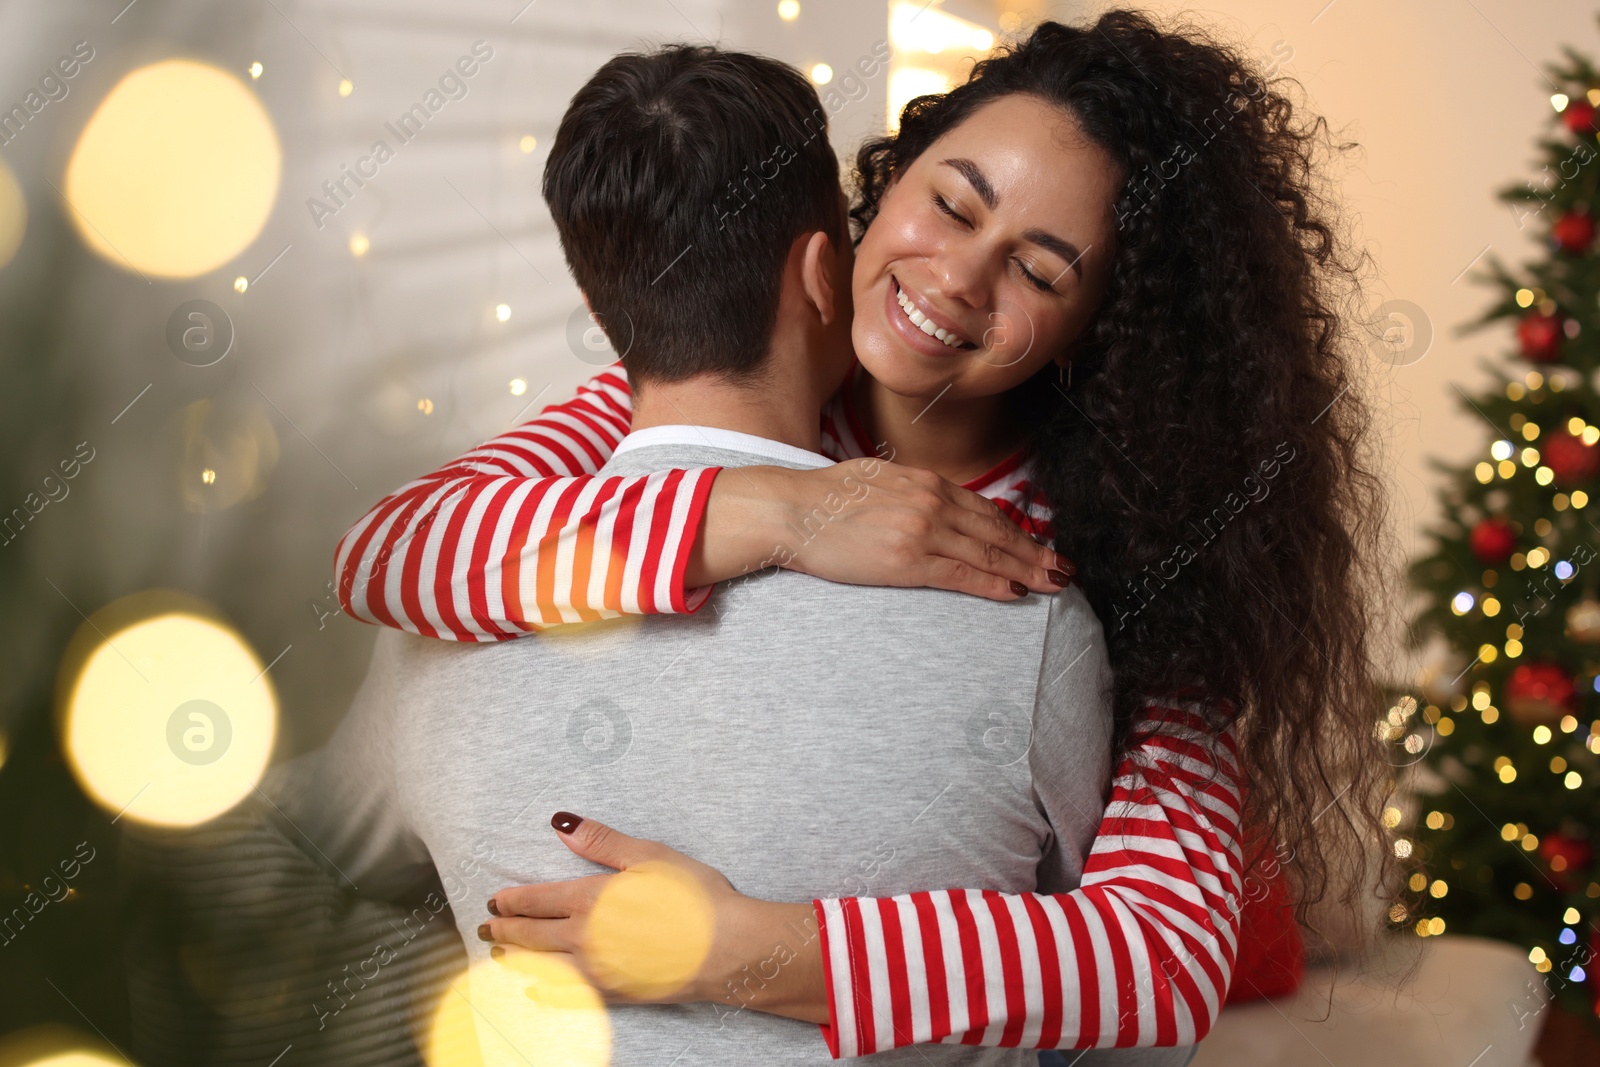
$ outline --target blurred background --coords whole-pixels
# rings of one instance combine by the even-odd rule
[[[242,981],[220,963],[245,945],[192,934],[208,867],[194,858],[222,842],[272,865],[278,844],[250,836],[261,775],[328,737],[362,676],[375,632],[339,614],[330,565],[338,536],[381,495],[569,393],[610,357],[572,340],[581,307],[538,190],[546,149],[571,94],[612,53],[670,40],[699,40],[770,54],[809,72],[823,97],[842,158],[909,99],[960,80],[972,59],[1043,18],[1082,20],[1111,5],[987,0],[237,0],[0,0],[0,842],[0,1036],[49,1025],[2,1054],[27,1064],[74,1044],[112,1062],[415,1062],[412,1036],[381,1011],[347,1024],[335,1045],[289,981],[319,952],[349,962],[388,914],[317,897],[318,927],[273,943],[280,958]],[[1408,555],[1423,554],[1448,479],[1433,464],[1471,465],[1490,440],[1461,395],[1502,388],[1513,323],[1461,334],[1497,298],[1479,283],[1485,264],[1546,255],[1545,234],[1493,194],[1537,175],[1558,105],[1544,68],[1567,48],[1600,53],[1595,13],[1584,4],[1514,0],[1219,0],[1200,6],[1140,4],[1155,13],[1181,12],[1302,84],[1308,104],[1359,150],[1340,157],[1330,177],[1377,269],[1364,313],[1375,323],[1371,384],[1399,536]],[[1531,1036],[1546,992],[1516,991],[1551,971],[1521,943],[1506,983],[1477,1007]],[[263,884],[225,905],[264,939],[283,922]],[[456,950],[443,938],[407,958],[422,982],[453,967]],[[1397,625],[1392,664],[1400,687],[1431,668],[1406,650]],[[227,708],[183,696],[208,678],[237,695]],[[1449,1045],[1436,1011],[1427,1050],[1380,1062],[1423,1062]],[[1397,585],[1385,614],[1400,621],[1412,594]],[[171,753],[188,768],[181,782],[162,775]],[[888,44],[888,69],[857,67]],[[1261,1049],[1235,1062],[1278,1062]]]

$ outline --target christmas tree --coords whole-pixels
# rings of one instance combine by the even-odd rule
[[[1496,301],[1476,327],[1512,319],[1518,351],[1492,391],[1463,400],[1490,433],[1486,456],[1462,468],[1446,468],[1442,524],[1433,531],[1433,551],[1413,564],[1412,581],[1426,599],[1412,632],[1447,652],[1434,655],[1421,680],[1422,703],[1404,696],[1377,726],[1415,760],[1414,812],[1386,811],[1390,826],[1410,820],[1393,847],[1413,867],[1405,896],[1391,907],[1389,920],[1426,937],[1449,931],[1499,938],[1522,946],[1562,1006],[1595,1021],[1600,1005],[1600,872],[1594,847],[1600,828],[1600,321],[1600,257],[1595,250],[1597,190],[1600,185],[1600,76],[1590,62],[1568,50],[1566,62],[1547,71],[1554,86],[1552,125],[1539,144],[1543,162],[1535,179],[1500,192],[1520,226],[1546,238],[1546,253],[1514,270],[1491,258],[1485,280],[1497,290]],[[1531,995],[1521,1010],[1534,1015],[1541,1001]]]

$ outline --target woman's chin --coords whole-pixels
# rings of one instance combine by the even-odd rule
[[[933,397],[949,386],[959,367],[957,363],[936,364],[920,353],[913,351],[897,337],[874,331],[857,330],[854,337],[857,360],[866,372],[891,393],[908,397]]]

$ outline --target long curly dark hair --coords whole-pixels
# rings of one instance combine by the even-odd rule
[[[1390,774],[1372,729],[1382,707],[1367,643],[1385,495],[1368,452],[1367,416],[1355,386],[1355,304],[1367,259],[1348,250],[1317,175],[1332,140],[1324,120],[1297,116],[1280,78],[1269,78],[1198,30],[1164,31],[1142,14],[1114,10],[1086,28],[1043,22],[1027,39],[976,65],[968,81],[945,95],[918,97],[903,110],[898,134],[865,143],[856,160],[859,192],[850,217],[864,231],[893,176],[984,104],[1012,93],[1029,94],[1065,109],[1123,168],[1108,292],[1076,346],[1070,389],[1059,389],[1054,366],[1020,387],[1038,479],[1057,514],[1057,549],[1079,565],[1079,580],[1105,627],[1113,667],[1117,746],[1126,747],[1139,711],[1153,701],[1197,702],[1237,725],[1254,843],[1288,850],[1303,922],[1307,907],[1330,893],[1353,906],[1387,851],[1378,814]]]

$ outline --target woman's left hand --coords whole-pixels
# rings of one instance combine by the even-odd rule
[[[564,881],[501,889],[487,903],[492,918],[479,927],[479,938],[506,948],[561,953],[613,1003],[671,1003],[711,1001],[822,1023],[828,1020],[822,964],[811,904],[776,904],[741,895],[720,872],[658,842],[633,838],[598,822],[562,812],[550,820],[564,844],[576,854],[619,872]]]

